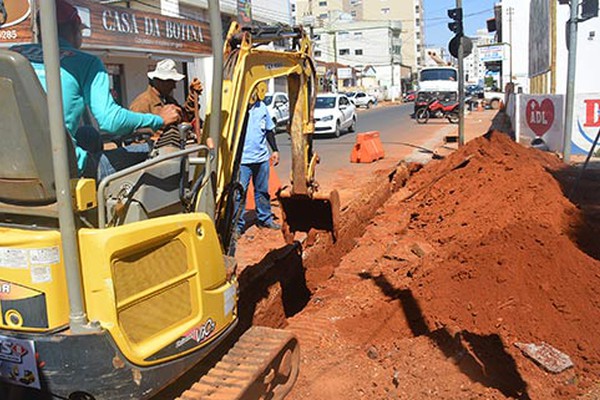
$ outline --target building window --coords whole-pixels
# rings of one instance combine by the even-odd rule
[[[348,39],[349,37],[349,32],[347,31],[339,31],[338,34],[338,38],[343,39]]]
[[[401,54],[401,46],[399,45],[394,45],[393,48],[393,53],[396,54]]]
[[[361,49],[355,49],[354,54],[357,55],[361,55],[362,57],[363,53],[363,50]]]
[[[362,32],[354,32],[354,37],[357,38],[362,38],[363,34]]]
[[[361,4],[363,2],[360,0],[350,0],[350,5],[352,6],[356,6]]]
[[[327,1],[319,1],[319,6],[322,7],[327,7]]]
[[[313,36],[313,40],[316,41],[320,41],[321,39],[321,35],[319,34],[317,34]]]
[[[420,20],[421,19],[417,18],[415,19],[415,23],[417,27],[420,26]]]
[[[326,13],[321,13],[323,14],[319,14],[318,18],[321,19],[326,19],[328,18],[328,14]]]
[[[417,39],[420,39],[420,32],[416,32],[415,35]]]
[[[341,49],[339,50],[339,54],[340,56],[344,55],[348,55],[350,54],[350,50],[348,49]]]
[[[388,15],[390,12],[390,8],[388,7],[384,7],[386,8],[381,8],[381,13],[384,15]]]
[[[291,4],[291,11],[294,12],[296,11],[296,4]]]
[[[351,16],[354,18],[356,18],[357,14],[358,13],[354,10],[351,11]]]
[[[320,50],[315,50],[314,52],[314,56],[317,57],[321,57],[322,53]]]

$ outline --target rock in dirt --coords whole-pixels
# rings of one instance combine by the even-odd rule
[[[523,354],[530,358],[549,372],[554,373],[560,373],[567,369],[573,367],[573,363],[568,355],[560,351],[548,344],[543,342],[539,345],[531,343],[527,344],[518,342],[514,345],[521,350]]]
[[[367,351],[367,357],[373,360],[379,358],[379,354],[375,346],[371,346]]]

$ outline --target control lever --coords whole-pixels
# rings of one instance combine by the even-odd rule
[[[189,159],[188,155],[181,158],[180,171],[180,181],[179,194],[181,202],[186,206],[188,206],[188,200],[190,187]],[[179,124],[178,123],[177,127],[179,134],[180,149],[185,149],[186,144],[189,133],[193,130],[192,124],[187,122],[183,122]]]
[[[180,137],[180,148],[184,150],[187,140],[187,139],[193,128],[192,124],[187,122],[183,122],[179,124],[178,123],[177,127]]]

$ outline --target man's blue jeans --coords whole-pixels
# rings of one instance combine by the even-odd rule
[[[98,183],[107,176],[116,172],[145,161],[148,157],[151,150],[150,145],[146,143],[140,144],[134,144],[110,150],[103,151],[103,144],[99,132],[91,126],[83,126],[78,129],[75,136],[77,144],[82,148],[88,152],[88,156],[83,176],[96,179]]]
[[[268,191],[269,187],[269,179],[270,165],[268,160],[262,163],[244,164],[240,165],[240,182],[244,190],[244,194],[246,194],[251,177],[253,182],[257,217],[259,224],[268,224],[272,222],[272,214],[270,202],[270,196]],[[245,215],[245,205],[246,199],[241,199],[241,196],[238,196],[236,210],[243,210],[238,221],[238,231],[242,232],[245,225],[244,213]]]

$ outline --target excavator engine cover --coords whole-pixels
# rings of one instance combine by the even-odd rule
[[[333,190],[328,195],[317,193],[312,195],[300,194],[296,194],[286,189],[283,189],[278,192],[278,199],[282,208],[283,222],[283,231],[284,237],[287,243],[293,242],[295,232],[305,232],[309,234],[314,230],[327,231],[331,233],[334,243],[337,238],[337,232],[340,209],[340,202],[337,190]]]

